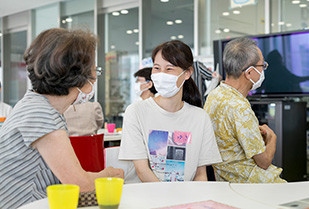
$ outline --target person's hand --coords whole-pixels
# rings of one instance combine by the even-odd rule
[[[124,178],[124,171],[125,170],[116,168],[110,167],[105,168],[102,172],[104,172],[106,177],[113,177]]]
[[[271,140],[276,140],[276,136],[274,132],[265,124],[261,126],[259,126],[260,131],[266,146],[270,141]]]
[[[217,78],[218,76],[217,72],[213,72],[212,75],[213,78]]]

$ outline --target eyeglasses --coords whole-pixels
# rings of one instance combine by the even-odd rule
[[[249,66],[249,67],[242,70],[242,72],[245,71],[254,66],[255,67],[259,67],[259,66],[263,67],[263,70],[266,70],[268,68],[268,64],[265,60],[263,63],[263,65],[257,65]]]
[[[262,69],[265,70],[268,68],[268,63],[265,61],[264,60],[263,65],[253,65],[256,67],[260,66],[264,68]]]
[[[98,76],[100,76],[101,75],[103,71],[102,67],[98,67],[98,65],[95,70],[96,70],[97,77]]]

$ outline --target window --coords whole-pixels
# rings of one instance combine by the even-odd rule
[[[60,23],[62,28],[73,29],[77,29],[89,30],[94,33],[94,1],[74,0],[70,0],[72,1],[65,1],[61,3],[61,14]]]
[[[193,49],[193,45],[194,9],[194,0],[172,0],[166,1],[156,0],[143,0],[143,29],[144,35],[143,35],[145,46],[144,57],[150,57],[153,49],[158,45],[164,42],[177,39],[182,41],[188,45]]]
[[[275,1],[270,1],[271,7],[272,8],[271,13],[271,22],[270,31],[273,32],[280,32],[285,31],[298,30],[302,29],[309,28],[309,1],[303,0],[296,1],[286,0],[277,0]]]
[[[104,52],[104,58],[101,52],[98,58],[98,64],[103,63],[102,59],[104,59],[105,64],[104,69],[104,76],[98,80],[99,84],[99,91],[104,90],[104,94],[99,93],[99,102],[104,105],[105,121],[116,123],[116,127],[121,127],[122,123],[122,116],[127,106],[133,102],[135,98],[133,85],[135,80],[133,75],[139,68],[139,58],[138,51],[139,41],[138,36],[139,32],[138,23],[138,8],[133,8],[129,9],[124,9],[100,15],[105,19],[104,35],[101,35],[101,41],[105,47]]]
[[[27,38],[27,31],[24,30],[16,32],[12,32],[4,35],[4,42],[6,43],[4,46],[4,52],[5,50],[7,55],[5,59],[6,63],[5,68],[6,71],[4,75],[5,85],[5,96],[4,98],[7,103],[13,106],[23,97],[26,92],[27,86],[27,78],[26,67],[23,58],[24,51],[26,50]]]
[[[94,13],[93,11],[89,11],[87,12],[71,15],[66,16],[62,16],[61,21],[61,27],[64,28],[71,29],[71,28],[75,29],[77,28],[85,30],[90,30],[92,33],[94,30]]]
[[[2,20],[0,17],[0,80],[1,84],[3,80],[2,79],[2,72],[3,74],[2,69],[2,50],[1,52],[2,46],[2,30],[1,32],[2,24]],[[0,102],[1,100],[1,91],[0,93]]]
[[[34,35],[33,39],[37,36],[43,31],[48,29],[53,28],[59,27],[58,23],[59,11],[59,5],[57,2],[56,4],[52,4],[47,6],[40,7],[34,10],[33,11],[35,17],[35,21],[32,22],[34,31],[33,33]]]
[[[199,41],[199,55],[209,55],[213,54],[213,40],[243,36],[260,34],[264,34],[265,29],[264,8],[265,0],[260,0],[253,4],[246,5],[241,7],[237,7],[233,8],[229,0],[212,1],[210,0],[199,0]]]

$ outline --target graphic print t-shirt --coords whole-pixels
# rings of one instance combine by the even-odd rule
[[[160,181],[184,181],[184,175],[186,155],[186,145],[191,142],[191,132],[184,132],[176,131],[172,132],[155,130],[151,130],[149,134],[148,141],[148,146],[150,158],[149,157],[150,167],[156,174]]]
[[[185,103],[182,109],[176,112],[172,113],[166,111],[156,104],[152,98],[130,105],[126,110],[124,117],[122,138],[119,155],[119,160],[138,160],[145,159],[149,160],[150,166],[156,176],[162,181],[189,181],[194,179],[197,167],[221,162],[221,159],[214,136],[212,125],[208,114],[202,109]],[[133,175],[134,170],[128,172],[127,176]]]

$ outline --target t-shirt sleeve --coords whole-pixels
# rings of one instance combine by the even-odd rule
[[[142,131],[142,125],[144,125],[140,123],[137,107],[133,105],[128,106],[128,107],[125,112],[124,117],[122,133],[121,146],[120,144],[119,159],[121,160],[131,160],[148,159],[146,146],[144,141],[144,137]]]
[[[244,151],[247,158],[251,158],[255,155],[262,153],[265,151],[265,144],[263,140],[262,136],[260,133],[258,121],[254,114],[254,112],[250,109],[246,108],[245,110],[233,111],[234,126],[237,139]]]
[[[215,137],[214,132],[211,121],[209,115],[205,112],[206,117],[205,121],[205,125],[202,142],[202,145],[200,149],[200,154],[199,159],[198,166],[207,165],[218,163],[222,162],[221,156],[219,151],[218,148]]]
[[[64,118],[61,118],[60,114],[48,107],[41,106],[40,108],[35,108],[35,107],[25,110],[26,114],[23,115],[19,121],[17,126],[26,146],[29,146],[35,141],[41,137],[53,131],[57,130],[62,129],[66,130],[65,125]]]

